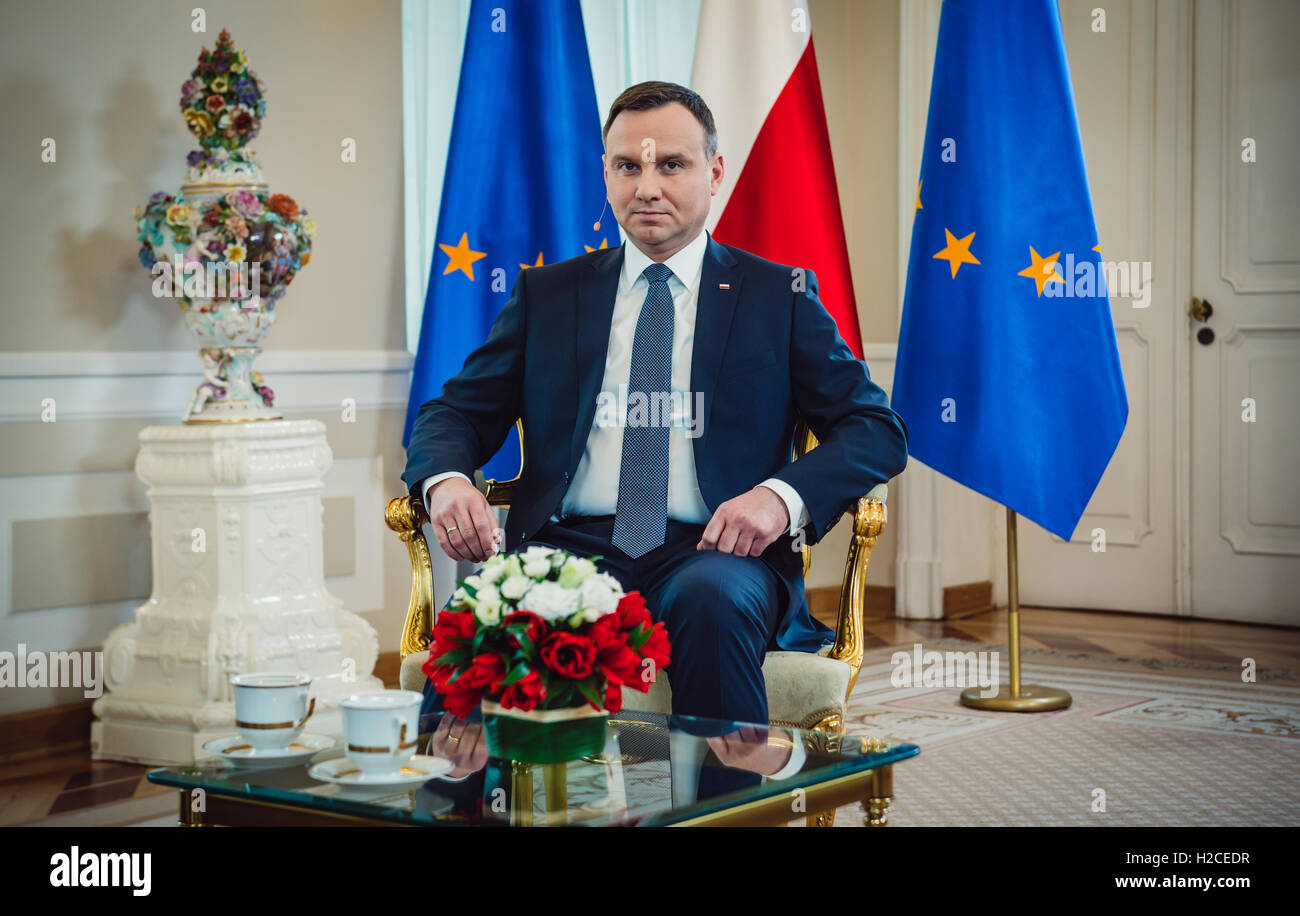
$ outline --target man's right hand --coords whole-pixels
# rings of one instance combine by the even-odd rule
[[[433,530],[444,553],[453,560],[460,559],[482,563],[501,547],[493,536],[497,531],[496,520],[487,500],[478,489],[461,477],[449,477],[430,488],[427,495],[427,507]]]

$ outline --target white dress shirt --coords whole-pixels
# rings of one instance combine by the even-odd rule
[[[690,388],[694,333],[702,265],[709,236],[703,231],[691,242],[663,263],[673,272],[668,282],[674,306],[671,382],[673,406],[669,442],[668,517],[681,522],[706,524],[711,515],[698,488],[692,437],[706,431],[697,427],[703,418],[696,416],[697,400]],[[602,516],[616,513],[624,428],[621,422],[601,422],[611,412],[598,409],[574,478],[561,502],[560,515]],[[622,270],[614,304],[601,395],[606,403],[625,404],[635,330],[650,285],[643,272],[653,261],[631,242],[625,244]],[[789,484],[771,477],[760,484],[775,492],[786,506],[791,521],[789,532],[792,536],[809,522],[802,498]],[[429,488],[449,476],[467,477],[454,471],[432,475],[422,483],[426,507]]]

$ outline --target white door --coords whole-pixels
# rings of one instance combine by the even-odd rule
[[[1125,610],[1161,614],[1175,614],[1179,535],[1176,515],[1177,393],[1176,344],[1186,329],[1174,281],[1182,261],[1173,227],[1178,220],[1177,154],[1181,128],[1173,96],[1188,89],[1178,86],[1180,60],[1185,63],[1191,50],[1190,8],[1185,4],[1106,4],[1104,30],[1099,30],[1094,0],[1062,0],[1059,6],[1103,261],[1122,266],[1128,275],[1109,290],[1131,413],[1122,440],[1070,543],[1065,542],[1027,520],[1018,521],[1020,592],[1025,605]],[[994,556],[1003,563],[1003,512],[998,510]]]
[[[1188,317],[1186,333],[1191,334],[1191,612],[1196,616],[1266,623],[1300,624],[1300,144],[1300,56],[1297,52],[1294,0],[1197,0],[1194,25],[1192,295],[1209,303],[1212,311],[1204,322]]]

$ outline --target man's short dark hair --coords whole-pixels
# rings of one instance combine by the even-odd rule
[[[689,88],[674,83],[661,81],[647,81],[629,87],[613,102],[602,131],[602,141],[605,141],[614,119],[623,111],[643,111],[656,109],[675,102],[687,108],[703,128],[705,135],[706,158],[711,159],[717,149],[717,133],[712,113],[702,98]]]

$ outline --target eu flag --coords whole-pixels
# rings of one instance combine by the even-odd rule
[[[611,242],[591,229],[606,200],[601,169],[601,125],[578,0],[475,0],[470,12],[439,215],[436,242],[414,368],[403,441],[407,445],[419,406],[439,393],[445,381],[459,372],[467,355],[484,341],[520,270],[573,257]],[[514,431],[483,469],[485,476],[508,480],[519,470],[519,445]]]
[[[1125,429],[1128,406],[1104,276],[1056,0],[947,0],[943,3],[891,403],[908,425],[910,453],[924,463],[1069,540]]]

